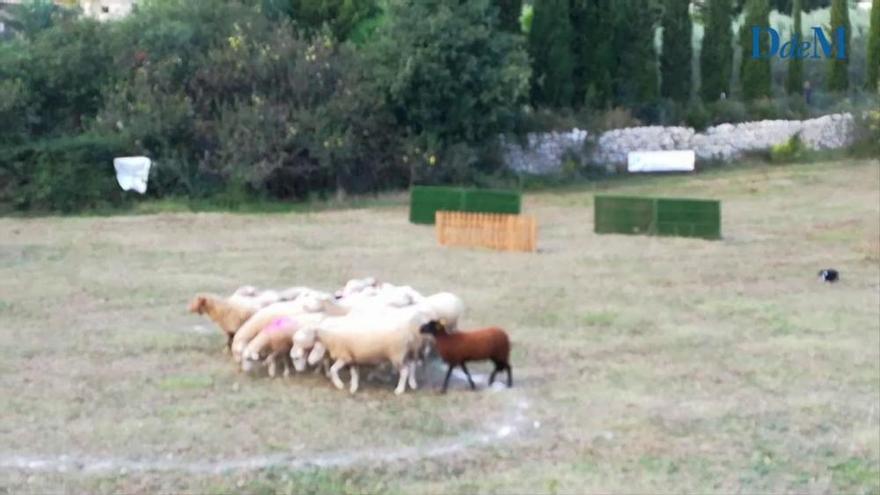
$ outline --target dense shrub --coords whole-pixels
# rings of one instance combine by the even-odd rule
[[[873,111],[862,112],[857,114],[855,119],[856,129],[856,138],[855,149],[858,153],[877,158],[876,157],[880,156],[880,110],[871,110]]]
[[[772,161],[777,163],[792,162],[803,158],[806,151],[804,144],[800,138],[799,134],[794,134],[787,142],[773,146],[770,151],[770,157]]]
[[[405,157],[417,181],[464,181],[488,162],[480,157],[487,152],[483,147],[497,135],[514,129],[528,94],[530,74],[522,37],[502,30],[497,26],[496,11],[488,0],[461,2],[457,0],[400,0],[392,2],[387,23],[375,45],[370,47],[372,64],[376,69],[375,85],[384,90],[388,106],[409,144]]]
[[[511,0],[159,0],[142,3],[137,11],[120,22],[102,23],[78,17],[46,0],[29,0],[6,11],[11,34],[0,40],[0,203],[22,209],[38,208],[68,211],[122,201],[113,177],[112,157],[143,153],[154,160],[148,195],[212,196],[233,202],[258,197],[296,199],[333,194],[368,193],[418,182],[449,182],[490,185],[508,182],[501,163],[497,135],[577,128],[599,130],[645,124],[705,126],[758,119],[795,118],[880,107],[877,95],[853,91],[833,94],[825,90],[827,61],[804,61],[804,76],[815,89],[808,104],[803,97],[758,97],[745,104],[729,92],[731,61],[731,10],[739,11],[742,0],[699,1],[695,17],[709,25],[693,25],[694,38],[688,35],[688,2],[676,0],[578,0],[530,2]],[[865,16],[854,10],[849,75],[860,86],[868,67]],[[688,99],[687,39],[698,45],[705,30],[701,62],[703,102]],[[663,97],[659,98],[656,24],[667,7]],[[775,86],[782,87],[786,65],[776,59],[771,66]],[[532,61],[517,22],[531,37]],[[527,106],[533,79],[536,91],[535,108]],[[779,28],[782,16],[772,13],[769,22]],[[807,25],[815,25],[815,14],[805,14]],[[870,122],[859,132],[872,137]]]
[[[116,182],[113,166],[113,158],[120,155],[125,149],[123,143],[117,139],[86,134],[73,138],[65,138],[32,143],[14,148],[4,148],[0,157],[0,193],[0,204],[7,204],[19,209],[47,209],[65,212],[70,212],[107,205],[119,205],[122,201],[122,194]]]
[[[94,116],[101,107],[103,87],[110,81],[115,73],[111,48],[107,41],[107,26],[92,20],[62,22],[56,27],[35,33],[31,41],[14,41],[0,49],[0,75],[5,84],[13,84],[16,88],[15,104],[19,119],[23,119],[17,132],[24,132],[25,136],[44,135],[75,134],[84,130],[88,120]]]
[[[866,89],[871,92],[876,93],[880,87],[880,0],[873,0],[872,4],[871,15],[866,53]]]
[[[177,29],[159,28],[147,38],[152,45],[132,49],[148,52],[147,61],[133,66],[130,76],[111,89],[95,129],[119,135],[140,151],[158,158],[153,194],[185,194],[193,196],[215,194],[225,189],[280,198],[303,198],[337,189],[365,192],[400,185],[403,173],[394,120],[384,106],[383,95],[370,89],[364,60],[351,49],[338,45],[330,33],[304,39],[287,20],[270,21],[239,4],[215,1],[212,8],[192,6],[193,15],[180,21]],[[171,48],[191,33],[203,32],[202,22],[210,22],[217,28],[199,50],[189,46],[188,61],[183,63]],[[136,20],[122,30],[136,29],[143,20]],[[147,11],[148,18],[158,13]]]

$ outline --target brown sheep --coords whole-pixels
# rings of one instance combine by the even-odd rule
[[[510,342],[507,333],[500,328],[494,327],[466,332],[462,331],[449,333],[443,320],[433,320],[420,327],[420,332],[434,336],[437,352],[448,365],[448,369],[441,392],[446,393],[451,373],[456,366],[460,366],[467,376],[471,389],[476,389],[475,385],[465,363],[471,361],[491,360],[496,367],[491,374],[488,383],[491,386],[497,373],[506,369],[508,387],[512,387],[512,368],[509,362]]]
[[[227,353],[231,348],[232,342],[235,334],[240,327],[256,312],[255,308],[241,305],[231,302],[221,296],[210,294],[198,294],[190,303],[188,308],[191,313],[206,314],[227,336],[227,341],[226,345]]]

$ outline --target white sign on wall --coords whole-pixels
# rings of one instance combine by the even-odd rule
[[[695,170],[695,152],[692,150],[671,150],[669,151],[637,151],[628,153],[628,172],[689,172]]]
[[[148,157],[140,156],[135,157],[120,157],[114,159],[114,167],[116,171],[117,180],[121,188],[126,191],[133,190],[142,194],[146,193],[151,161]]]

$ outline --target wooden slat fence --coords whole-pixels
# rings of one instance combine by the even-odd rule
[[[537,242],[537,224],[534,216],[522,215],[460,212],[454,211],[436,211],[436,231],[439,244],[447,246],[482,247],[505,251],[535,251]]]

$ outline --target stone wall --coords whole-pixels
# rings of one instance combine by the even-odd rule
[[[595,138],[583,130],[575,129],[569,132],[556,132],[528,135],[526,147],[506,139],[501,141],[506,165],[514,170],[534,174],[552,173],[559,169],[567,153],[577,156],[582,163],[589,162],[603,165],[610,170],[627,163],[627,155],[631,151],[694,149],[699,160],[713,160],[728,162],[741,158],[747,153],[769,150],[774,145],[782,144],[798,133],[807,148],[814,150],[840,149],[852,144],[854,132],[853,117],[849,114],[836,114],[803,121],[769,120],[713,126],[698,134],[693,128],[653,126],[618,129],[605,132]]]

